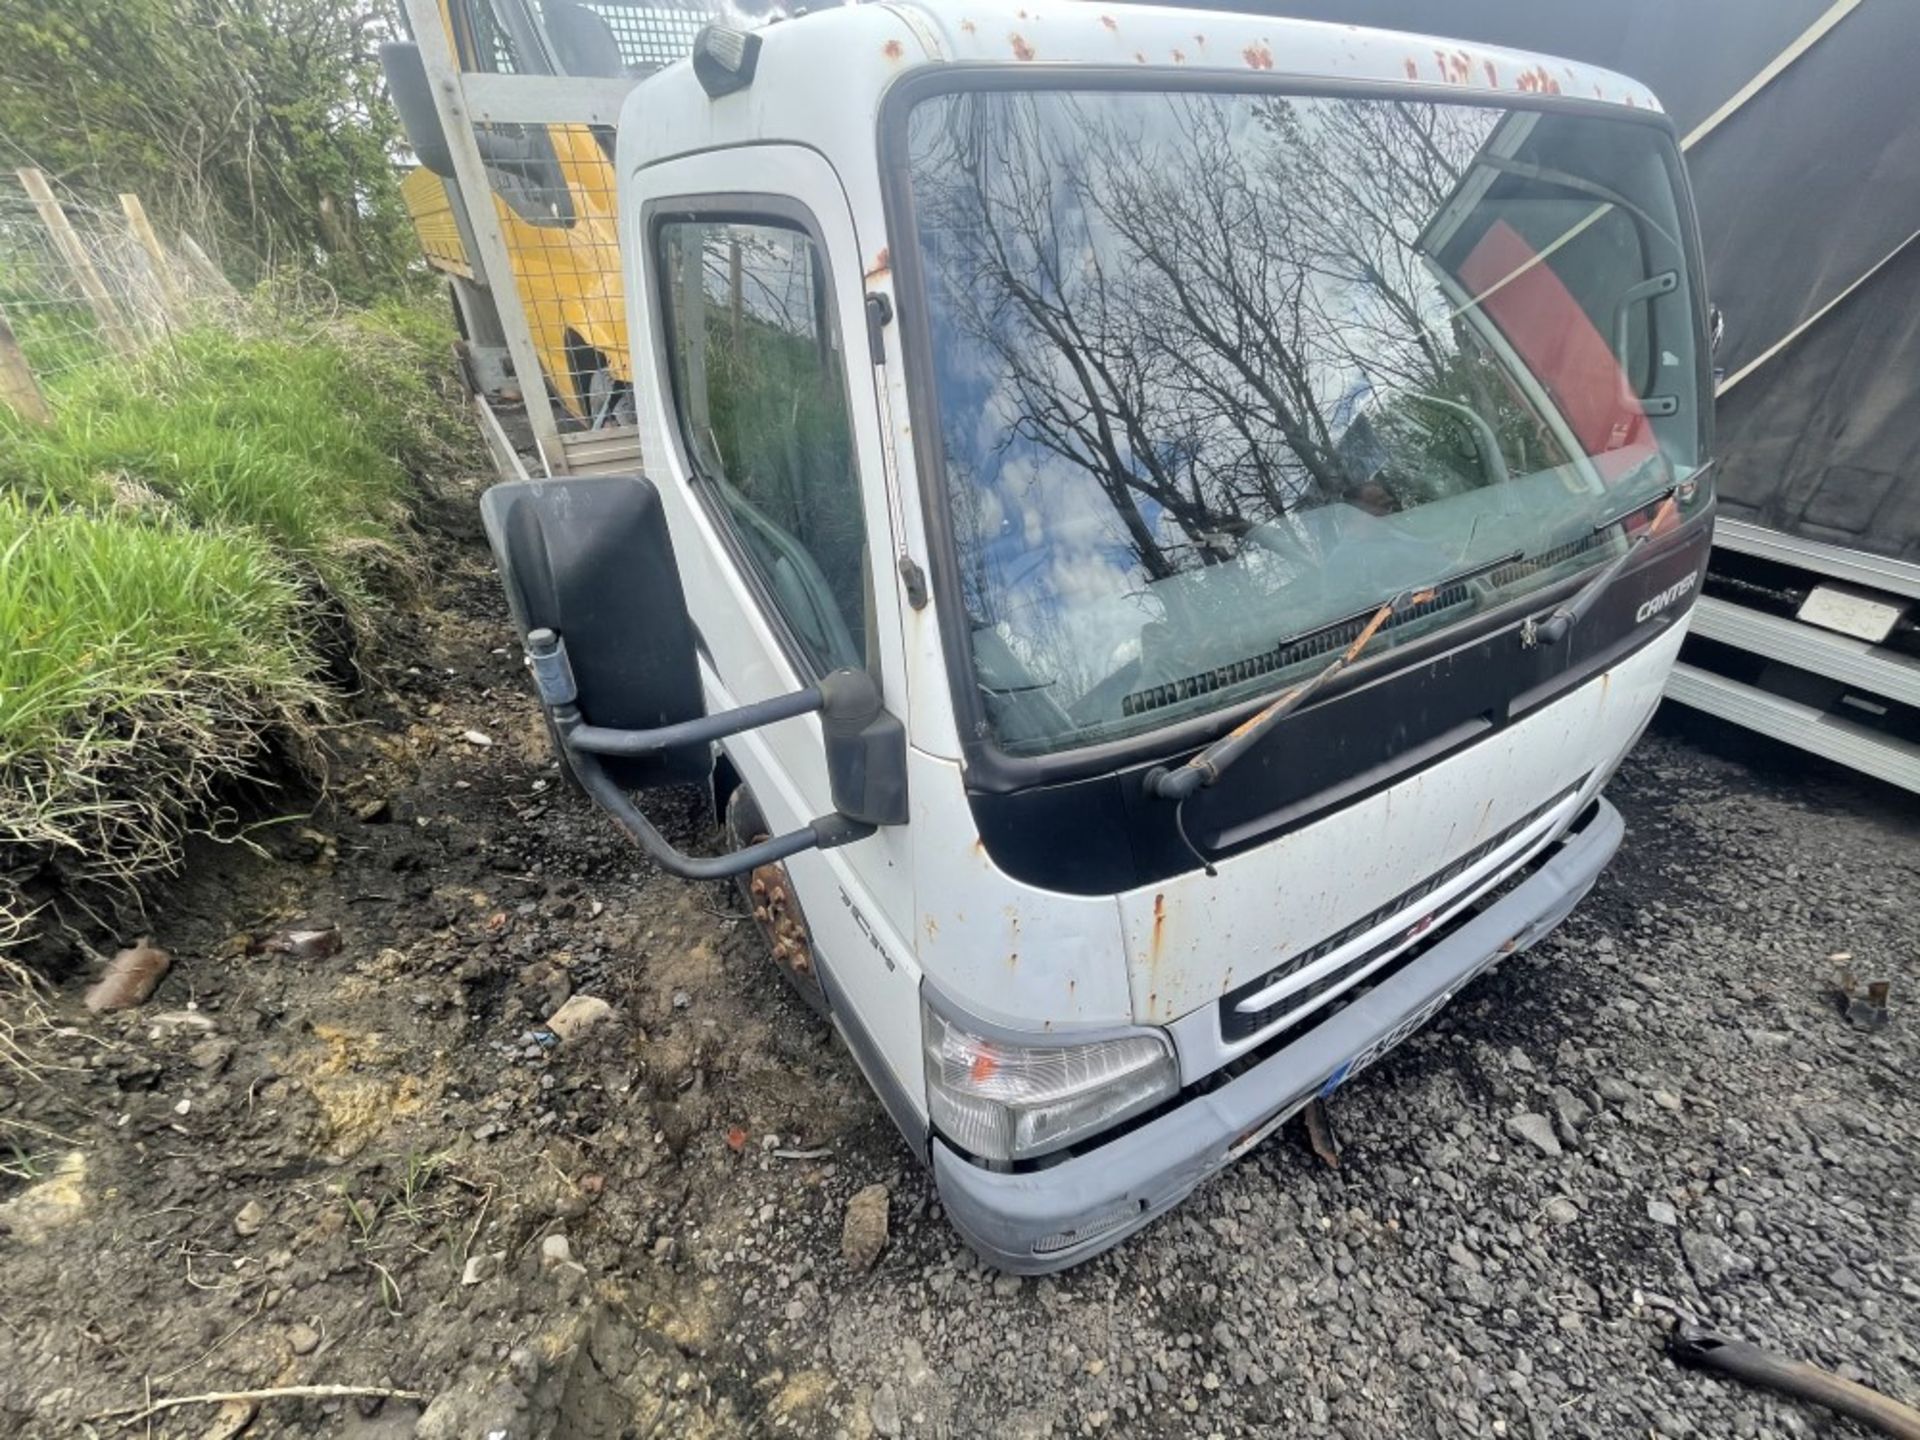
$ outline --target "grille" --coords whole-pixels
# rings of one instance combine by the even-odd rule
[[[1258,655],[1128,694],[1122,701],[1123,716],[1138,715],[1210,693],[1344,649],[1361,633],[1372,614],[1368,612],[1284,643]],[[1548,571],[1609,542],[1606,533],[1594,533],[1488,572],[1486,582],[1496,590]],[[1466,585],[1453,585],[1437,593],[1431,601],[1390,618],[1381,630],[1397,629],[1468,601],[1473,593]]]
[[[1173,681],[1139,690],[1122,698],[1122,715],[1131,716],[1162,708],[1288,668],[1305,661],[1343,651],[1362,632],[1374,613],[1370,611],[1278,645],[1266,652]],[[1381,628],[1382,633],[1411,624],[1467,601],[1472,593],[1465,585],[1454,585],[1438,592],[1432,599],[1389,618]]]
[[[1496,589],[1510,585],[1528,577],[1551,570],[1587,552],[1608,545],[1610,536],[1605,532],[1595,532],[1512,563],[1490,573],[1486,579]]]
[[[1584,783],[1586,777],[1399,895],[1359,919],[1227,994],[1218,1003],[1222,1037],[1228,1044],[1254,1036],[1281,1016],[1321,997],[1406,942],[1410,936],[1403,930],[1304,986],[1289,992],[1262,1010],[1242,1013],[1237,1007],[1241,1001],[1309,967],[1379,925],[1407,911],[1473,867],[1561,803]]]

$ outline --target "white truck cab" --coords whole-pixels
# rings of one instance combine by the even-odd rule
[[[1600,790],[1657,705],[1708,553],[1710,404],[1703,286],[1691,205],[1672,129],[1639,84],[1564,61],[1385,32],[1185,9],[990,0],[835,7],[749,31],[710,26],[692,56],[634,88],[618,129],[618,200],[645,475],[498,485],[483,507],[530,663],[571,773],[669,871],[745,883],[781,964],[839,1030],[971,1245],[1010,1272],[1055,1270],[1112,1245],[1429,1019],[1482,969],[1551,931],[1596,880],[1623,832]],[[733,848],[698,859],[673,850],[630,799],[653,784],[711,782]]]

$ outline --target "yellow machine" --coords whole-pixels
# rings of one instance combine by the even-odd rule
[[[632,423],[632,378],[616,222],[612,131],[579,125],[495,125],[476,130],[517,293],[545,376],[557,402],[577,425],[595,429]],[[623,77],[643,75],[687,53],[706,10],[621,0],[439,0],[439,16],[463,72]],[[402,184],[427,263],[458,281],[480,282],[446,170],[422,151],[423,166]],[[468,305],[461,305],[463,324],[473,324]]]

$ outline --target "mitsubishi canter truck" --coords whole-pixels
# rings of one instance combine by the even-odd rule
[[[567,772],[667,872],[741,882],[784,970],[840,1032],[970,1244],[1009,1272],[1055,1270],[1113,1245],[1428,1021],[1482,970],[1548,934],[1592,885],[1623,836],[1601,789],[1658,704],[1708,552],[1712,512],[1707,314],[1692,210],[1672,127],[1638,83],[1555,59],[1358,29],[1191,10],[1000,0],[837,7],[753,29],[709,25],[690,56],[634,89],[618,130],[618,210],[646,474],[520,481],[492,488],[482,508],[538,691]],[[725,844],[677,850],[634,803],[639,791],[710,785]]]

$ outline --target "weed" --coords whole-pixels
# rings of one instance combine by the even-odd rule
[[[431,1153],[415,1149],[408,1152],[404,1160],[404,1169],[399,1189],[396,1196],[396,1208],[409,1223],[417,1227],[428,1218],[428,1212],[422,1205],[423,1197],[438,1176],[448,1158],[445,1153]]]
[[[6,1160],[0,1160],[0,1174],[20,1181],[29,1183],[42,1178],[49,1173],[44,1163],[53,1158],[50,1151],[30,1152],[10,1140],[7,1145],[11,1158]]]
[[[349,1192],[343,1190],[342,1197],[349,1216],[359,1236],[359,1242],[363,1248],[370,1246],[380,1217],[380,1208],[376,1202],[362,1202]]]
[[[369,1258],[368,1263],[377,1273],[379,1282],[379,1294],[382,1305],[391,1315],[399,1315],[402,1311],[402,1299],[399,1287],[391,1273],[385,1266]]]

